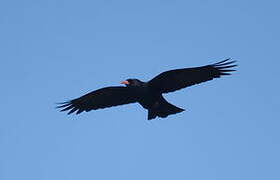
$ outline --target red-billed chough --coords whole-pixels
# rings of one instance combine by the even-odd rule
[[[220,77],[224,75],[227,75],[236,70],[230,69],[236,66],[235,61],[231,61],[230,58],[217,63],[200,67],[177,69],[164,72],[155,77],[151,80],[147,82],[143,82],[137,79],[128,79],[120,83],[126,85],[124,86],[105,87],[89,93],[80,97],[61,104],[57,107],[63,109],[60,111],[69,111],[68,114],[74,113],[78,114],[84,111],[88,112],[88,111],[126,104],[138,102],[144,108],[148,110],[148,121],[157,117],[165,118],[169,115],[178,113],[185,110],[171,104],[165,100],[162,94],[172,92],[184,88]]]

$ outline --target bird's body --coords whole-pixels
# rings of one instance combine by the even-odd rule
[[[228,75],[235,70],[227,69],[237,66],[232,63],[236,62],[228,59],[217,63],[201,67],[180,69],[163,72],[148,82],[143,82],[137,79],[128,79],[120,83],[127,86],[120,86],[108,87],[97,90],[87,94],[79,98],[64,103],[57,107],[64,108],[60,111],[70,110],[68,114],[75,112],[78,114],[84,111],[88,111],[120,105],[138,102],[142,107],[148,110],[148,120],[158,117],[166,118],[169,115],[178,113],[185,110],[171,104],[165,100],[162,94],[172,92],[186,87],[217,78],[223,75]]]
[[[153,92],[151,88],[149,86],[147,82],[143,82],[137,79],[131,79],[128,81],[133,82],[135,82],[136,85],[128,87],[129,88],[134,88],[135,90],[135,95],[137,96],[138,102],[143,108],[147,109],[151,108],[156,100],[160,95],[160,94]]]

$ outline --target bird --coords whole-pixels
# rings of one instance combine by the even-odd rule
[[[60,108],[60,111],[68,111],[68,115],[74,113],[79,114],[85,111],[86,112],[93,110],[101,109],[121,105],[133,103],[139,103],[144,108],[148,110],[148,115],[147,119],[150,120],[154,119],[158,117],[165,118],[170,115],[179,113],[185,111],[185,109],[180,108],[168,102],[163,96],[163,94],[172,92],[191,86],[215,79],[224,76],[229,75],[236,70],[232,68],[237,66],[236,62],[229,58],[213,64],[197,67],[186,68],[171,70],[163,72],[146,82],[133,78],[128,79],[120,82],[122,86],[112,86],[103,88],[93,91],[78,98],[58,104],[57,108]]]

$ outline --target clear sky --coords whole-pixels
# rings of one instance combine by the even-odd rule
[[[116,180],[169,180],[173,179],[178,180],[280,180],[280,156],[279,69],[280,63],[279,46],[280,42],[279,1],[241,0],[230,1],[206,0],[169,0],[143,0],[139,1],[111,0],[95,1],[85,0],[76,1],[70,0],[1,0],[0,5],[0,93],[1,98],[0,137],[0,180]],[[117,85],[122,80],[129,78],[148,80],[163,71],[176,68],[199,66],[217,62],[229,57],[238,61],[238,71],[233,75],[185,89],[165,96],[172,103],[187,110],[185,112],[162,119],[147,121],[147,112],[139,104],[134,104],[68,116],[55,110],[55,103],[78,97],[90,91],[106,86]]]

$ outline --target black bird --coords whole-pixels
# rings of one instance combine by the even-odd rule
[[[88,111],[126,104],[138,102],[144,108],[148,110],[148,121],[157,117],[164,118],[172,114],[180,113],[185,110],[171,104],[165,100],[162,94],[172,92],[184,88],[220,77],[224,75],[230,75],[230,72],[236,71],[230,68],[237,66],[234,61],[229,60],[231,59],[227,59],[217,63],[200,67],[177,69],[164,72],[155,77],[151,80],[147,82],[143,82],[137,79],[128,79],[120,83],[126,85],[124,86],[105,87],[89,93],[80,97],[61,104],[58,108],[64,108],[60,111],[65,111],[69,110],[68,114],[74,113],[78,114],[84,111],[88,112]]]

